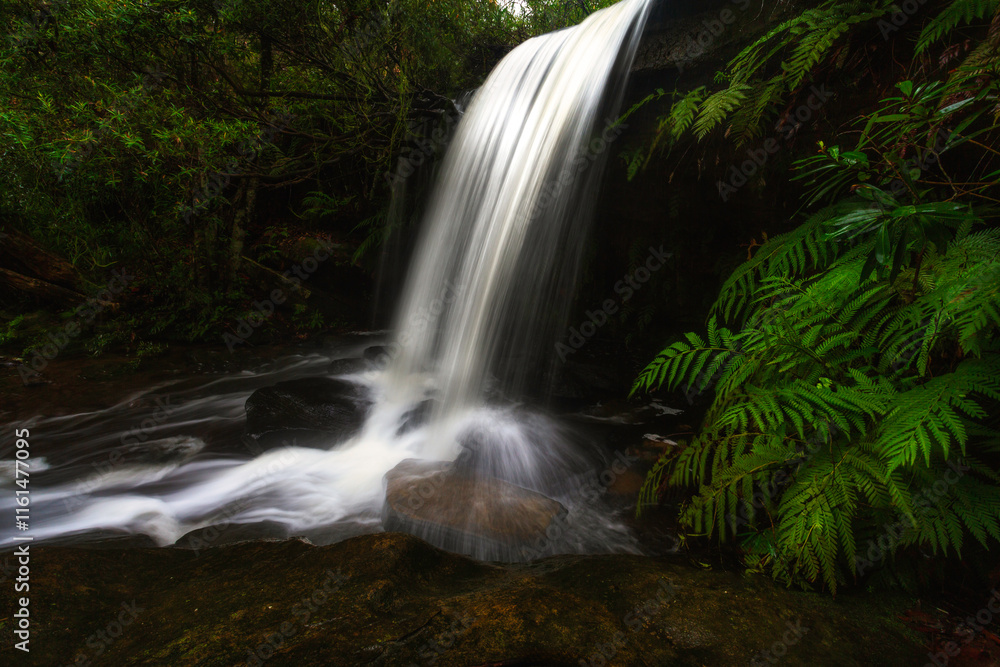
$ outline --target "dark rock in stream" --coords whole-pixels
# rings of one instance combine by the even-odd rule
[[[270,446],[285,442],[303,445],[317,444],[321,445],[344,440],[358,431],[363,424],[372,402],[370,397],[361,385],[335,378],[308,378],[280,383],[255,391],[246,402],[246,437],[254,443]]]
[[[223,509],[211,517],[215,521],[212,525],[189,532],[184,535],[175,542],[173,546],[179,548],[191,549],[197,552],[212,547],[216,547],[239,542],[288,539],[288,531],[286,526],[278,523],[265,521],[249,524],[241,524],[231,523],[229,514],[244,509],[238,501],[233,506]]]
[[[363,355],[364,359],[374,362],[379,362],[384,363],[389,357],[389,351],[387,346],[379,345],[373,345],[375,346],[370,346],[364,350]]]
[[[427,665],[432,656],[441,667],[483,665],[575,666],[579,664],[636,665],[745,666],[777,645],[782,666],[879,667],[923,664],[919,642],[897,617],[911,601],[886,595],[842,594],[836,597],[790,591],[762,577],[691,567],[680,558],[660,559],[632,555],[554,556],[531,564],[496,566],[441,551],[412,536],[381,532],[318,548],[299,540],[242,543],[194,552],[182,549],[97,550],[31,546],[31,664],[71,665],[80,656],[92,662],[100,646],[100,664],[194,666],[253,665],[309,667]],[[3,595],[1,616],[13,618],[16,594]],[[114,640],[98,641],[94,633],[112,627]]]
[[[331,362],[328,368],[330,374],[335,376],[360,374],[377,368],[376,364],[369,360],[361,358],[344,358],[342,359],[337,359]]]
[[[427,399],[418,404],[403,415],[402,419],[402,423],[396,433],[397,437],[405,434],[425,424],[429,418],[436,402],[432,399]]]
[[[570,408],[578,408],[600,398],[610,395],[619,396],[627,394],[631,384],[631,370],[618,359],[605,363],[581,362],[570,360],[558,367],[550,395],[557,405]]]

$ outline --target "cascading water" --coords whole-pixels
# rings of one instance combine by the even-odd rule
[[[585,237],[590,199],[600,166],[590,164],[605,155],[614,118],[605,115],[616,109],[648,5],[647,0],[627,0],[589,17],[582,25],[526,41],[503,59],[476,94],[455,135],[426,214],[426,228],[409,277],[396,324],[399,353],[389,379],[395,386],[405,387],[404,378],[430,370],[441,389],[441,416],[458,413],[480,400],[489,374],[499,377],[505,390],[516,396],[523,390],[525,367],[536,361],[539,346],[552,350],[553,329],[561,324]],[[461,298],[444,305],[442,297],[449,290],[461,291]]]
[[[303,535],[321,543],[380,528],[386,518],[385,477],[395,469],[413,484],[426,483],[425,471],[453,460],[462,477],[447,498],[470,507],[462,521],[493,522],[500,511],[505,525],[536,521],[519,515],[515,501],[536,508],[559,500],[561,527],[532,553],[634,550],[626,530],[577,491],[595,463],[571,432],[554,420],[517,403],[528,387],[541,381],[573,289],[602,158],[614,131],[612,125],[650,0],[625,0],[591,16],[578,26],[529,40],[512,51],[493,71],[460,121],[427,210],[424,228],[398,313],[388,370],[346,378],[371,393],[372,409],[359,435],[323,448],[288,446],[267,451],[248,461],[189,448],[169,465],[116,465],[113,474],[92,476],[81,486],[79,459],[49,460],[51,479],[61,482],[33,492],[36,540],[100,531],[140,533],[168,545],[190,532],[220,523],[269,526],[269,534]],[[515,558],[524,553],[469,524],[439,528],[419,521],[406,527],[435,543],[483,558]],[[217,406],[231,412],[241,400],[237,393],[186,402],[185,424],[202,423]],[[150,430],[150,442],[171,444],[184,431],[174,422]],[[396,468],[408,458],[424,462],[421,466]],[[42,431],[59,420],[40,421]],[[90,434],[95,416],[87,415]]]

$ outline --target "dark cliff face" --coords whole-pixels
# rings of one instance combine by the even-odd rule
[[[701,13],[719,10],[732,1],[730,0],[658,0],[651,9],[648,23],[649,27],[654,28],[667,24],[674,20],[689,17]]]
[[[667,80],[684,72],[708,66],[718,69],[733,55],[765,31],[802,9],[820,4],[817,0],[713,0],[709,2],[672,2],[668,0],[658,0],[652,7],[633,69],[633,76],[646,72]]]
[[[821,0],[656,0],[650,11],[647,28],[651,30],[669,28],[672,22],[702,14],[708,15],[720,12],[727,7],[754,15],[765,15],[777,10],[784,11],[819,5]]]
[[[592,236],[592,253],[580,299],[582,309],[598,295],[608,292],[628,269],[642,263],[649,246],[674,254],[666,269],[657,273],[628,304],[635,318],[644,317],[658,342],[664,331],[702,321],[723,277],[747,256],[748,248],[766,232],[771,235],[793,220],[799,201],[795,189],[786,185],[791,162],[812,146],[829,123],[817,122],[803,128],[760,168],[752,182],[732,196],[721,196],[719,186],[733,167],[745,161],[748,145],[738,149],[719,132],[701,142],[690,142],[667,154],[661,151],[648,154],[661,118],[670,111],[670,91],[685,92],[704,85],[717,90],[714,76],[740,51],[771,28],[804,9],[818,4],[817,0],[717,0],[698,2],[661,0],[654,5],[630,74],[622,110],[627,110],[658,89],[668,94],[638,109],[626,120],[627,127],[611,148],[598,205],[597,219]],[[624,319],[621,330],[641,342],[644,335],[634,327],[638,319]],[[637,155],[650,158],[629,180],[629,163]],[[851,118],[850,110],[839,110],[834,103],[822,113]]]

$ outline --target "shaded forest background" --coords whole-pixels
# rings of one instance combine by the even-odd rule
[[[9,321],[39,306],[68,306],[101,291],[117,267],[134,276],[124,294],[102,311],[96,321],[117,320],[90,346],[95,348],[142,339],[219,340],[219,330],[252,312],[251,303],[277,285],[305,295],[322,290],[317,280],[303,291],[280,276],[313,253],[318,239],[334,248],[322,271],[343,287],[307,308],[305,296],[295,299],[264,330],[284,321],[303,330],[364,325],[378,245],[387,234],[390,180],[400,160],[419,166],[438,157],[445,141],[430,146],[414,140],[457,118],[454,100],[477,86],[508,49],[531,36],[578,22],[597,5],[528,3],[520,15],[483,2],[185,2],[25,2],[4,0],[0,13],[5,41],[0,52],[0,136],[0,220],[6,234],[3,266],[8,270],[0,281],[2,305]],[[18,341],[23,350],[38,342],[30,337]]]

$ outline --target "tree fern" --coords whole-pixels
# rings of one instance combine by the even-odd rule
[[[922,459],[929,468],[933,454],[939,453],[944,459],[948,459],[952,448],[959,448],[964,455],[968,437],[965,423],[969,418],[981,419],[987,416],[987,411],[972,395],[977,394],[1000,401],[1000,358],[992,355],[987,361],[967,360],[958,365],[955,371],[931,380],[897,396],[883,422],[882,435],[876,444],[891,470],[901,466],[912,466]]]
[[[978,304],[996,304],[999,229],[959,235],[942,254],[933,251],[926,257],[927,291],[915,296],[900,291],[900,281],[860,278],[871,243],[857,242],[850,248],[823,248],[827,230],[858,209],[838,205],[813,217],[795,233],[772,239],[724,285],[705,335],[690,332],[666,347],[638,377],[632,392],[665,389],[714,389],[700,433],[677,455],[657,462],[641,490],[639,511],[655,501],[664,484],[694,487],[698,490],[680,516],[691,533],[749,542],[748,562],[790,582],[821,582],[832,591],[856,574],[858,535],[887,513],[908,517],[917,528],[891,543],[892,550],[923,545],[940,552],[960,550],[967,532],[981,542],[994,536],[1000,521],[998,486],[989,484],[990,468],[984,465],[968,477],[985,496],[956,495],[942,511],[918,513],[911,481],[945,469],[949,461],[1000,450],[1000,443],[985,422],[1000,403],[1000,322]],[[952,367],[929,373],[943,347],[970,355]],[[718,325],[719,316],[738,301],[743,313],[735,330]],[[926,348],[927,359],[894,367],[884,360],[906,354],[918,358]],[[779,473],[793,481],[776,492],[762,495]],[[772,538],[760,538],[760,532],[773,532]]]
[[[732,111],[740,107],[742,102],[747,98],[747,92],[752,87],[745,84],[735,84],[727,88],[716,92],[710,95],[702,102],[698,117],[694,124],[693,130],[696,137],[702,139],[721,123]]]
[[[1000,537],[1000,239],[994,206],[1000,178],[996,100],[1000,97],[1000,29],[995,25],[988,38],[942,79],[904,80],[873,114],[858,118],[855,147],[821,146],[821,153],[800,162],[798,179],[807,185],[806,205],[826,204],[791,231],[769,239],[726,279],[708,317],[706,333],[689,333],[670,343],[639,375],[632,391],[685,390],[709,392],[709,404],[696,437],[654,465],[642,488],[637,512],[655,502],[665,486],[683,486],[693,491],[679,518],[689,534],[737,541],[749,567],[791,584],[820,584],[832,590],[917,550],[936,556],[965,554],[970,542],[992,547]],[[893,5],[827,2],[773,29],[735,57],[724,77],[730,88],[691,95],[664,126],[674,141],[690,130],[700,138],[727,122],[732,135],[750,135],[771,104],[801,82],[851,30],[893,10]],[[957,26],[996,15],[998,2],[952,2],[923,29],[918,51],[948,36]],[[767,75],[777,62],[785,73],[780,85]],[[962,160],[949,162],[949,154],[962,146]]]
[[[809,9],[773,28],[745,48],[731,60],[717,78],[727,83],[726,87],[706,95],[699,87],[697,96],[682,96],[662,119],[651,149],[661,145],[664,140],[673,143],[681,140],[688,125],[674,121],[678,116],[691,117],[691,104],[699,104],[697,119],[692,128],[693,134],[699,141],[728,121],[729,125],[727,133],[739,143],[761,136],[763,122],[782,100],[795,93],[845,35],[856,26],[867,24],[891,12],[892,2],[882,0],[876,4],[857,2],[838,2],[830,0],[819,7]]]

